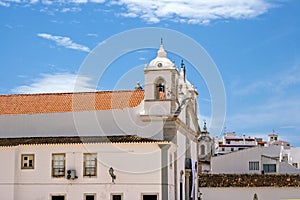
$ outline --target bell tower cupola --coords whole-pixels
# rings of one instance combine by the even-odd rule
[[[178,100],[177,97],[177,89],[179,73],[174,63],[167,56],[167,54],[161,41],[160,47],[157,52],[157,56],[152,60],[151,60],[149,64],[145,66],[144,71],[144,76],[145,102],[145,106],[144,110],[146,115],[169,115],[175,112],[177,105]]]

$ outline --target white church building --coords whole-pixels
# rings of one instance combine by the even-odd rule
[[[139,87],[131,91],[110,91],[67,93],[0,95],[0,157],[2,161],[0,173],[0,199],[7,200],[177,200],[198,199],[198,191],[197,166],[198,156],[197,139],[201,131],[198,123],[197,112],[197,99],[198,93],[186,79],[185,69],[180,70],[167,58],[167,54],[162,44],[156,56],[144,69],[144,89]]]

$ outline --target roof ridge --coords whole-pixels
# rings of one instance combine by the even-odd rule
[[[143,90],[138,90],[132,89],[134,90],[104,90],[88,91],[70,92],[58,92],[40,93],[30,93],[12,94],[0,94],[0,97],[18,96],[27,96],[44,95],[62,95],[75,94],[79,94],[96,93],[112,93],[129,92],[136,92],[145,91]]]
[[[169,141],[138,136],[139,135],[112,135],[110,136],[50,136],[44,137],[40,136],[34,137],[27,137],[5,138],[0,138],[0,147],[12,146],[25,145],[35,145],[68,144],[76,144],[109,143],[146,143],[165,142],[169,142]]]

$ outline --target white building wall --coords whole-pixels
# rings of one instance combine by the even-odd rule
[[[0,156],[1,160],[0,175],[0,199],[10,200],[14,200],[14,189],[15,191],[14,185],[15,177],[14,173],[15,169],[15,147],[0,147]]]
[[[258,170],[249,170],[249,161],[259,161],[260,164],[261,162],[261,148],[257,147],[259,148],[244,149],[246,150],[237,151],[233,153],[212,157],[211,162],[211,173],[219,173],[236,174],[241,173],[239,174],[248,173],[259,173],[261,172],[261,168]]]
[[[291,147],[290,150],[290,157],[289,162],[290,164],[294,164],[294,163],[296,164],[298,169],[300,169],[300,147]]]
[[[299,188],[287,187],[252,187],[247,187],[241,188],[229,187],[223,188],[225,187],[220,187],[216,188],[200,188],[202,194],[202,199],[205,200],[215,200],[219,199],[226,200],[252,200],[254,196],[255,192],[257,195],[259,200],[295,200],[300,199],[300,197]]]
[[[269,147],[255,147],[238,151],[228,154],[212,157],[211,162],[211,173],[218,173],[237,174],[241,174],[248,173],[246,174],[257,173],[261,173],[264,164],[276,164],[276,171],[272,174],[300,174],[300,170],[297,169],[290,164],[286,163],[280,162],[279,158],[282,150],[287,151],[279,146],[271,146]],[[249,162],[259,162],[259,170],[249,170]],[[296,153],[292,155],[297,155],[297,150]],[[272,172],[267,172],[270,173]]]
[[[1,137],[32,137],[39,136],[43,137],[52,136],[94,136],[127,135],[137,135],[141,137],[150,137],[160,139],[162,139],[162,134],[163,122],[161,118],[151,122],[142,120],[139,114],[143,114],[143,103],[134,108],[119,110],[111,110],[91,111],[63,113],[49,113],[29,115],[26,114],[22,115],[8,115],[0,116],[0,131]]]
[[[177,153],[177,172],[178,176],[177,177],[177,181],[178,185],[180,184],[180,173],[181,171],[185,172],[185,158],[186,147],[185,136],[181,133],[178,130],[177,135],[177,146],[178,144]],[[183,197],[185,197],[185,189],[184,191],[185,185],[185,175],[184,173],[182,177],[183,193]],[[179,186],[178,187],[177,194],[179,200],[180,194],[180,190]]]
[[[156,143],[151,144],[141,143],[137,144],[84,144],[50,145],[24,145],[14,148],[1,148],[0,156],[7,161],[0,175],[2,175],[0,188],[1,194],[1,199],[10,200],[31,200],[50,199],[51,194],[65,194],[68,200],[82,200],[84,193],[95,193],[98,199],[109,199],[110,193],[122,193],[126,199],[140,199],[142,193],[157,194],[161,200],[161,150]],[[69,180],[65,178],[54,178],[51,176],[52,158],[52,153],[66,153],[66,170],[75,168],[78,179],[73,180]],[[97,153],[98,157],[97,170],[97,177],[83,177],[83,153]],[[21,169],[21,154],[35,154],[35,164],[34,169]],[[116,178],[115,183],[112,183],[108,170],[110,167],[114,167]]]

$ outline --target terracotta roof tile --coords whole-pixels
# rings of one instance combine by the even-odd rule
[[[81,137],[77,136],[67,137],[35,137],[13,138],[0,138],[0,146],[12,146],[25,145],[46,144],[68,144],[77,143],[81,144],[94,143],[148,143],[163,142],[167,142],[165,141],[148,138],[144,138],[134,135],[121,135],[119,136],[85,136]]]
[[[24,94],[4,95],[0,95],[0,115],[15,114],[33,114],[44,113],[67,112],[78,111],[101,110],[109,110],[129,108],[138,106],[144,98],[144,90],[134,90],[132,91],[110,91],[92,92],[70,93],[61,93],[39,94]]]

